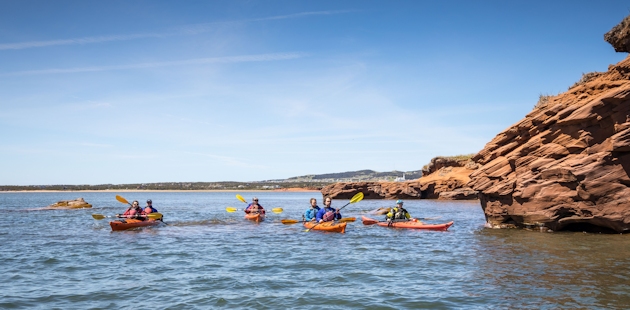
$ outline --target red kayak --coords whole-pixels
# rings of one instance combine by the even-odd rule
[[[265,217],[265,214],[259,213],[251,213],[249,214],[245,214],[245,219],[246,219],[257,222],[258,223],[264,221]]]
[[[134,228],[152,226],[158,225],[161,221],[153,219],[144,220],[132,219],[124,219],[126,220],[115,221],[111,221],[110,224],[112,231],[120,231]]]
[[[375,220],[364,216],[362,216],[362,220],[364,225],[369,225],[376,224],[383,227],[405,228],[416,229],[433,230],[446,231],[449,227],[453,225],[453,221],[447,223],[441,224],[425,224],[419,221],[412,221],[414,220],[406,221],[402,221],[389,223],[382,221]]]

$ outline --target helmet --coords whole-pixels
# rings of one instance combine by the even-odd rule
[[[396,201],[396,204],[403,204],[403,201],[399,199],[399,200]]]

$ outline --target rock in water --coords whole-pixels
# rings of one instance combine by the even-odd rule
[[[571,87],[567,92],[548,98],[536,107],[519,122],[500,133],[491,141],[472,160],[483,165],[472,174],[468,186],[479,192],[480,202],[490,225],[514,224],[519,226],[542,225],[555,231],[563,230],[627,232],[630,228],[630,57],[615,65],[611,65],[608,71],[584,75],[582,80]],[[630,48],[630,21],[628,17],[605,36],[617,51],[629,52]]]
[[[53,204],[50,205],[46,208],[72,209],[85,208],[90,208],[93,206],[92,205],[86,202],[85,202],[83,198],[78,198],[74,200],[63,200]]]

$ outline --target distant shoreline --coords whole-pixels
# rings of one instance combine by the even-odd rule
[[[321,192],[318,190],[307,189],[301,188],[288,188],[284,189],[262,190],[148,190],[136,189],[114,190],[31,190],[9,191],[0,191],[0,194],[5,193],[61,193],[65,192],[69,193],[73,193],[106,192],[110,192],[114,193],[119,192],[123,193],[134,192]]]

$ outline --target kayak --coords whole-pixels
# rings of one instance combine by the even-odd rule
[[[152,219],[145,220],[131,219],[125,219],[123,223],[123,221],[111,221],[110,224],[112,231],[120,231],[139,227],[154,226],[160,224],[161,221]]]
[[[346,225],[347,227],[347,222],[340,222],[342,223],[330,221],[332,222],[325,222],[318,224],[314,222],[304,222],[304,227],[310,229],[331,232],[345,233]]]
[[[260,222],[264,221],[265,218],[265,214],[259,213],[252,213],[250,214],[245,214],[245,219],[246,219],[257,222],[257,223]]]
[[[409,221],[393,222],[390,224],[386,222],[382,221],[378,221],[364,216],[362,216],[362,221],[367,225],[372,224],[376,224],[382,227],[407,228],[414,229],[437,230],[442,231],[446,231],[449,227],[453,225],[453,221],[447,223],[441,224],[425,224],[421,222],[413,221]]]

